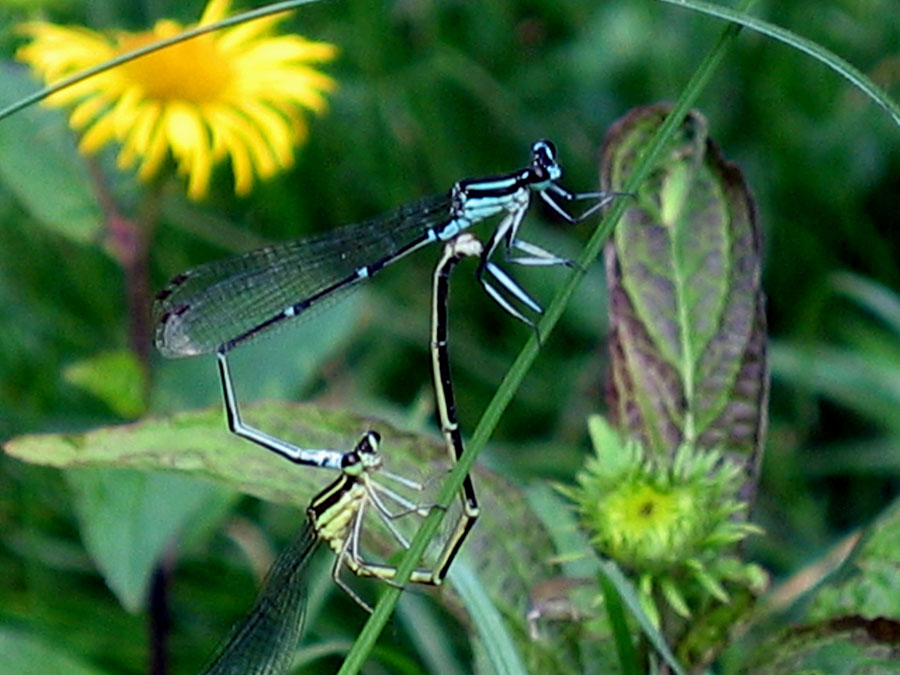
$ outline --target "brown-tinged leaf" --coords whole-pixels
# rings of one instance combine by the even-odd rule
[[[895,620],[884,617],[867,619],[853,614],[820,623],[789,629],[778,639],[755,651],[749,663],[737,672],[771,675],[793,675],[799,673],[825,673],[891,675],[898,672],[897,665],[900,661],[900,624]]]
[[[706,119],[694,111],[686,119],[619,223],[604,252],[610,293],[611,371],[608,386],[608,400],[613,423],[640,438],[647,448],[657,454],[671,454],[682,442],[723,449],[747,468],[748,478],[754,478],[764,432],[768,384],[764,303],[761,287],[761,239],[752,198],[739,168],[725,160],[708,134]],[[658,105],[636,109],[615,124],[607,135],[602,156],[602,189],[620,191],[632,165],[667,114],[670,106]]]

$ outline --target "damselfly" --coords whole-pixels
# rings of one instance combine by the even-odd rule
[[[368,432],[354,449],[347,453],[347,460],[340,476],[311,500],[303,529],[273,563],[250,612],[234,628],[204,671],[208,675],[282,673],[289,666],[301,632],[306,602],[306,567],[319,542],[326,542],[337,554],[332,575],[337,584],[367,611],[372,610],[339,576],[342,565],[359,575],[391,580],[396,570],[389,566],[367,562],[361,555],[359,541],[361,526],[369,506],[373,506],[396,539],[404,546],[409,545],[392,521],[397,518],[429,509],[408,504],[404,498],[372,479],[372,473],[382,471],[378,445],[381,439],[376,432]],[[429,570],[417,570],[411,581],[429,583],[433,573]],[[404,511],[396,514],[386,505],[385,498],[399,503]]]
[[[360,550],[362,524],[369,506],[373,506],[396,541],[406,548],[409,543],[394,524],[394,520],[414,514],[425,515],[427,507],[412,505],[392,490],[374,480],[376,473],[407,485],[412,481],[384,472],[378,452],[379,435],[369,431],[351,453],[340,477],[314,497],[309,506],[304,527],[273,563],[254,605],[219,649],[204,673],[208,675],[242,674],[271,675],[283,672],[289,667],[301,633],[306,599],[305,567],[320,542],[325,541],[336,554],[332,575],[334,581],[365,609],[370,607],[339,578],[343,566],[359,575],[392,582],[396,575],[396,567],[365,560]],[[464,234],[447,244],[435,271],[432,301],[432,350],[436,392],[441,426],[454,462],[463,453],[463,445],[456,418],[447,347],[447,307],[450,271],[464,256],[478,256],[482,250],[481,243],[471,235]],[[439,585],[479,512],[474,492],[468,478],[461,496],[462,511],[430,568],[414,570],[410,578],[413,583]],[[398,503],[403,511],[391,512],[385,501]]]
[[[227,358],[228,351],[289,321],[312,316],[385,267],[432,242],[449,241],[474,225],[494,216],[503,216],[480,253],[477,277],[488,294],[509,314],[533,326],[533,322],[518,307],[540,314],[541,306],[490,258],[502,242],[507,262],[524,265],[572,265],[570,261],[519,238],[518,234],[535,192],[565,221],[574,224],[595,213],[617,195],[603,192],[573,193],[559,184],[562,174],[553,143],[542,139],[532,144],[530,165],[507,175],[458,181],[447,194],[420,200],[376,219],[339,228],[322,235],[285,242],[194,268],[175,276],[156,297],[154,309],[156,347],[166,356],[176,358],[216,352],[230,431],[299,464],[341,469],[345,452],[333,449],[306,449],[275,437],[242,422]],[[568,212],[563,204],[585,200],[594,202],[578,217]]]

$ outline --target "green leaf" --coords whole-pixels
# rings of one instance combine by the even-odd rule
[[[563,500],[546,484],[538,483],[529,486],[525,494],[529,506],[534,515],[542,522],[553,542],[562,569],[566,576],[574,578],[591,577],[596,575],[599,562],[587,536],[580,526],[571,503]]]
[[[72,136],[59,112],[36,107],[32,107],[0,122],[0,179],[14,192],[25,208],[38,222],[64,236],[81,243],[88,243],[99,239],[103,217],[95,199],[84,162],[78,154]],[[0,63],[0,106],[34,91],[35,85],[24,73],[23,69]]]
[[[708,604],[693,616],[686,631],[680,638],[677,645],[677,655],[682,662],[689,664],[699,672],[701,666],[710,664],[723,650],[723,646],[731,644],[734,640],[737,627],[746,625],[752,621],[756,603],[757,593],[750,592],[745,589],[737,589],[731,593],[727,604]],[[726,667],[723,672],[732,672]]]
[[[765,672],[777,675],[804,671],[830,673],[897,673],[899,623],[895,618],[900,601],[900,505],[899,498],[865,531],[841,567],[815,589],[810,602],[805,604],[808,623],[790,628],[755,650],[753,659],[740,672]]]
[[[818,621],[848,615],[858,615],[872,619],[882,616],[897,616],[897,609],[900,605],[900,525],[900,499],[898,499],[867,529],[841,568],[832,579],[818,588],[808,613],[809,620]]]
[[[689,113],[629,207],[606,248],[611,320],[611,415],[616,426],[640,437],[646,447],[657,454],[671,454],[682,442],[726,450],[754,472],[761,445],[767,392],[763,298],[760,284],[761,244],[751,196],[739,169],[725,160],[707,133],[707,122],[698,112]],[[634,162],[668,115],[669,105],[654,105],[633,110],[610,129],[603,155],[603,188],[621,190]]]
[[[626,450],[625,444],[620,433],[601,415],[591,415],[588,419],[588,429],[592,445],[595,451],[598,463],[604,467],[611,475],[624,470],[630,461],[630,455]]]
[[[138,418],[146,409],[145,393],[146,389],[146,378],[143,370],[135,355],[129,351],[123,351],[105,352],[69,365],[63,372],[63,378],[70,383],[83,389],[101,400],[116,414],[124,418]]]
[[[693,569],[694,578],[705,588],[708,593],[720,601],[721,603],[726,604],[730,602],[730,598],[727,592],[717,579],[708,573],[702,564]]]
[[[79,467],[67,474],[73,490],[84,542],[110,586],[125,607],[133,611],[141,606],[153,567],[178,534],[189,530],[191,519],[200,518],[210,507],[210,500],[226,498],[212,485],[199,483],[191,477],[211,478],[242,492],[305,509],[311,497],[335,477],[333,473],[292,466],[282,458],[228,432],[219,406],[211,410],[187,413],[78,434],[47,434],[18,437],[4,445],[7,453],[24,461],[64,468]],[[433,467],[428,463],[447,456],[445,448],[429,440],[393,429],[385,423],[347,413],[324,410],[310,406],[274,402],[245,408],[245,420],[276,435],[309,445],[351,450],[363,432],[371,428],[382,431],[387,470],[413,478],[424,479]],[[383,532],[375,530],[373,546],[386,548],[392,540]],[[145,473],[159,470],[180,471],[182,475]]]
[[[541,635],[538,640],[530,639],[531,644],[553,645],[553,660],[546,658],[538,665],[529,662],[532,672],[550,672],[551,663],[557,663],[556,672],[570,672],[586,669],[576,664],[590,664],[594,672],[607,672],[615,667],[617,655],[613,647],[619,647],[619,635],[606,635],[617,626],[611,625],[611,616],[602,616],[597,620],[589,620],[597,614],[597,603],[601,594],[596,582],[600,565],[600,561],[578,522],[572,506],[563,500],[548,485],[536,484],[528,487],[525,495],[530,509],[543,525],[547,534],[552,540],[562,576],[544,576],[531,586],[529,596],[529,631]],[[577,654],[564,662],[562,649],[555,645],[561,641],[553,628],[588,619],[581,630],[565,630],[570,635],[571,649]]]
[[[96,467],[178,471],[187,475],[215,480],[236,490],[270,501],[292,505],[305,509],[311,497],[334,477],[334,473],[301,467],[295,470],[281,457],[228,432],[221,409],[218,405],[210,409],[177,414],[170,417],[148,418],[137,423],[98,429],[90,432],[73,434],[41,434],[21,436],[6,443],[4,447],[7,453],[23,461],[62,468],[79,467]],[[367,429],[381,430],[384,440],[383,448],[388,470],[410,477],[422,476],[424,462],[446,456],[446,449],[428,439],[395,429],[382,421],[307,405],[282,402],[267,402],[242,408],[245,421],[278,437],[292,440],[308,447],[329,447],[350,451]]]
[[[664,578],[659,581],[659,586],[663,596],[666,600],[671,608],[678,614],[686,619],[691,619],[691,612],[680,591],[670,578]]]
[[[862,673],[869,675],[896,675],[898,660],[897,637],[900,633],[900,623],[887,617],[870,620],[857,616],[849,616],[786,631],[778,640],[772,641],[754,652],[752,660],[739,672],[765,673],[769,675],[795,675],[799,673],[814,675],[854,675]]]
[[[87,544],[111,585],[127,607],[139,606],[150,569],[173,535],[189,530],[192,506],[200,509],[199,519],[207,510],[208,501],[191,499],[198,485],[185,476],[208,478],[261,498],[305,509],[313,495],[335,477],[333,472],[293,466],[280,457],[227,432],[220,407],[77,434],[47,434],[23,436],[5,443],[6,453],[25,461],[64,468],[81,467],[69,471]],[[486,620],[488,612],[503,617],[521,659],[549,673],[573,672],[575,646],[552,641],[530,641],[524,612],[532,587],[560,574],[552,559],[553,549],[546,530],[531,513],[522,493],[497,475],[477,467],[475,479],[483,511],[464,548],[478,570],[483,597],[465,599],[466,609]],[[440,474],[437,462],[447,463],[447,449],[430,437],[399,431],[382,421],[302,404],[268,402],[244,407],[244,420],[277,436],[310,446],[351,450],[363,432],[373,428],[381,433],[387,470],[418,480]],[[375,526],[367,533],[375,550],[397,550],[392,539]],[[139,473],[122,469],[179,471],[183,476]],[[167,513],[167,498],[178,507]]]
[[[0,660],[3,672],[19,675],[45,675],[49,673],[64,673],[68,675],[102,675],[104,671],[94,668],[61,650],[55,645],[40,637],[8,627],[0,627]]]
[[[553,628],[555,616],[551,613],[546,622],[541,621],[542,637],[538,640],[529,637],[531,627],[526,619],[526,609],[541,604],[546,592],[551,594],[553,607],[557,606],[556,600],[566,602],[570,594],[584,588],[583,579],[560,578],[562,574],[591,574],[597,561],[590,557],[568,563],[560,563],[558,559],[590,550],[568,506],[547,487],[534,486],[525,492],[494,474],[476,466],[475,481],[482,513],[463,550],[491,602],[504,618],[528,672],[567,673],[582,671],[584,663],[608,662],[609,651],[607,642],[599,645],[595,635],[564,618],[559,625],[568,627],[558,631]],[[590,606],[589,599],[578,596],[572,606],[577,611]],[[466,610],[475,611],[466,601]]]
[[[228,499],[228,495],[213,485],[178,475],[97,468],[70,469],[66,475],[74,496],[74,502],[84,543],[112,591],[127,610],[134,612],[142,609],[153,570],[167,549],[176,547],[190,520],[205,511],[214,499]]]

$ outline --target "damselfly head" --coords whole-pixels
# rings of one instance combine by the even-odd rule
[[[382,462],[381,455],[379,454],[380,434],[373,430],[369,430],[362,437],[352,451],[344,454],[341,460],[341,469],[344,474],[357,476],[365,472],[380,469]]]
[[[355,449],[365,470],[370,470],[380,468],[382,463],[379,448],[381,438],[379,433],[373,430],[369,430],[363,436],[357,445]]]
[[[530,169],[534,172],[536,179],[536,183],[548,181],[555,181],[562,177],[562,170],[557,161],[555,145],[550,141],[546,139],[541,139],[532,144],[531,150],[532,156]]]

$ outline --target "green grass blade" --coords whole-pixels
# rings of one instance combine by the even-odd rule
[[[675,673],[679,675],[686,675],[686,671],[680,665],[666,643],[665,639],[644,611],[637,594],[632,585],[615,563],[609,560],[603,560],[600,565],[602,577],[614,587],[615,592],[638,622],[641,628],[655,649],[666,661]],[[608,603],[607,584],[601,581],[605,597]]]
[[[436,502],[446,507],[452,501],[479,453],[484,447],[506,407],[512,399],[538,353],[538,342],[536,336],[532,335],[507,373],[477,426],[464,456],[450,474],[442,487]],[[634,191],[645,178],[663,147],[707,84],[725,53],[727,47],[739,32],[739,27],[729,24],[685,86],[670,116],[661,127],[629,179],[626,189]],[[603,244],[626,207],[625,200],[618,200],[604,218],[577,260],[576,264],[550,304],[538,327],[543,340],[547,339],[588,267],[596,260]],[[339,671],[339,675],[351,675],[360,671],[397,603],[401,590],[391,587],[384,593]],[[399,565],[396,581],[400,586],[407,581],[412,570],[436,532],[443,515],[443,510],[434,509],[424,522]],[[751,4],[752,0],[745,0],[744,6]]]
[[[620,596],[610,579],[604,574],[600,574],[597,579],[602,590],[608,618],[613,634],[622,674],[627,675],[640,675],[640,666],[625,616]]]
[[[450,571],[449,577],[460,596],[474,624],[476,633],[480,639],[488,659],[497,675],[528,675],[518,651],[515,641],[508,631],[500,613],[491,601],[489,595],[473,569],[466,561],[457,559]]]
[[[415,651],[423,661],[425,672],[446,675],[465,675],[471,671],[461,663],[454,648],[454,636],[447,631],[445,623],[435,614],[426,597],[411,592],[398,607],[397,618],[402,623]]]
[[[778,26],[748,15],[740,11],[697,0],[660,0],[666,3],[684,7],[735,23],[784,43],[811,56],[820,61],[853,84],[880,106],[890,115],[896,124],[900,127],[900,106],[895,102],[879,87],[864,74],[848,62],[822,46],[810,40]]]

